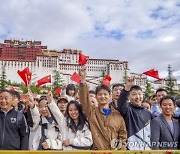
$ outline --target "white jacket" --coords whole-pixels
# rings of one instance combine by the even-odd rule
[[[53,120],[52,124],[49,123],[46,118],[42,116],[42,124],[47,124],[47,129],[44,130],[45,136],[47,137],[46,141],[51,149],[57,149],[61,150],[62,148],[62,136],[60,131],[58,131],[58,126]],[[41,132],[41,125],[39,125],[40,121],[40,115],[38,110],[36,106],[34,108],[30,110],[32,115],[33,122],[34,122],[33,128],[30,128],[30,134],[31,142],[29,146],[30,148],[30,150],[37,150],[38,148],[42,133]],[[31,137],[32,136],[34,137]]]
[[[66,119],[60,111],[58,107],[57,106],[53,100],[50,104],[48,104],[49,107],[52,113],[56,119],[60,119],[57,121],[61,130],[63,130],[62,137],[63,135],[63,140],[65,140],[69,139],[70,143],[73,146],[64,147],[63,145],[63,150],[70,150],[83,149],[89,147],[89,150],[93,142],[92,137],[92,135],[90,129],[86,126],[88,125],[84,125],[83,129],[80,132],[79,130],[75,133],[69,128],[67,126]],[[79,147],[80,148],[77,148],[75,147]]]
[[[63,147],[64,150],[89,150],[93,142],[92,137],[92,135],[90,129],[86,126],[88,125],[84,125],[83,129],[82,130],[78,130],[76,133],[72,132],[72,130],[65,125],[65,129],[67,132],[66,136],[67,138],[65,139],[69,139],[70,143],[70,145],[71,145],[73,146]]]

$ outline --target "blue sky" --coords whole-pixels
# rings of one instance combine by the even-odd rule
[[[43,45],[47,45],[49,49],[54,49],[61,50],[64,48],[81,49],[85,55],[88,55],[92,58],[106,58],[124,60],[128,61],[131,72],[141,73],[153,68],[159,70],[160,76],[165,78],[167,75],[167,67],[170,63],[174,71],[174,76],[180,81],[180,44],[180,4],[179,0],[153,0],[149,1],[145,0],[81,0],[20,0],[0,0],[0,43],[5,39],[8,39],[41,40]]]

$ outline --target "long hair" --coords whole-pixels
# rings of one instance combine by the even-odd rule
[[[78,130],[82,130],[85,124],[89,127],[89,122],[88,122],[86,117],[84,113],[83,112],[81,104],[80,104],[76,101],[73,100],[69,102],[67,106],[66,112],[67,122],[67,127],[70,128],[75,134]],[[74,104],[77,109],[79,113],[78,122],[78,124],[76,125],[73,119],[70,117],[69,112],[70,111],[68,111],[71,104]]]
[[[56,124],[58,124],[56,119],[51,111],[49,107],[47,107],[49,111],[52,118]],[[46,100],[47,101],[47,97],[45,96],[41,96],[38,102],[39,105],[42,100]],[[47,104],[48,104],[49,103],[47,103]],[[41,117],[42,117],[42,116],[41,115]]]
[[[69,95],[69,91],[72,90],[74,90],[74,95],[72,96],[75,96],[76,92],[76,88],[74,84],[68,84],[66,88],[66,95]]]

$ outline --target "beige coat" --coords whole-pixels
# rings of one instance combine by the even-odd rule
[[[112,149],[110,145],[112,140],[117,138],[119,136],[122,142],[122,150],[126,149],[127,132],[124,120],[118,111],[116,111],[112,106],[111,110],[111,114],[108,116],[104,115],[100,108],[92,106],[90,102],[89,101],[89,93],[88,88],[86,84],[82,84],[81,86],[80,84],[80,93],[79,91],[80,97],[80,101],[82,105],[83,109],[87,116],[89,121],[92,134],[93,138],[93,148],[96,149],[96,148],[99,150],[110,150]]]

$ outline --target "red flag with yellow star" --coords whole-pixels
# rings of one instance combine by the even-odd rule
[[[25,69],[21,71],[19,69],[17,72],[20,77],[21,77],[27,87],[30,83],[32,74],[29,69],[29,67],[26,67]]]
[[[37,85],[38,87],[46,83],[51,83],[51,75],[47,75],[49,76],[46,76],[42,78],[37,81]]]
[[[89,58],[89,56],[86,56],[81,53],[79,53],[79,58],[78,63],[81,65],[85,65],[87,62]]]

